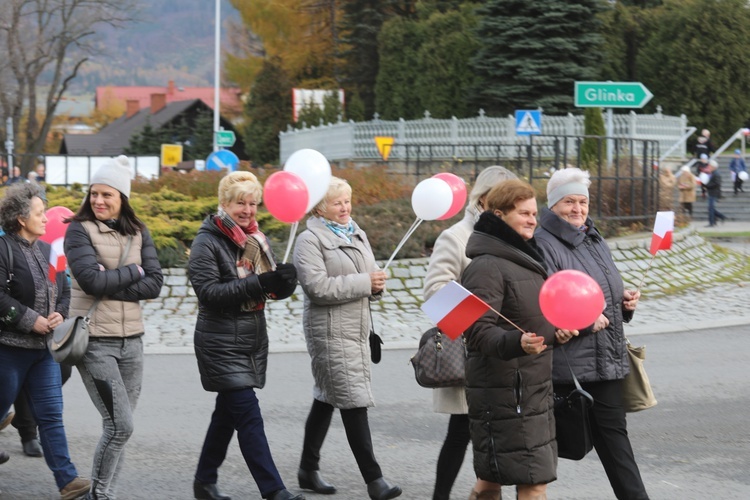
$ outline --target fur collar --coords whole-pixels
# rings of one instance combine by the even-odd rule
[[[496,238],[527,255],[544,267],[544,261],[543,252],[541,248],[537,246],[536,241],[533,237],[529,240],[525,240],[513,229],[499,217],[490,211],[486,211],[481,214],[477,223],[475,224],[474,229],[477,232],[483,233]]]

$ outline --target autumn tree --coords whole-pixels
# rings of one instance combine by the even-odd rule
[[[37,154],[43,151],[58,103],[91,55],[98,52],[95,35],[98,28],[107,25],[120,29],[133,18],[134,0],[3,0],[0,5],[0,105],[4,118],[12,117],[15,139],[26,150],[21,170],[28,171]]]

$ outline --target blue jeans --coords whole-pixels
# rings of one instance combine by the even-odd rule
[[[143,345],[141,337],[123,338],[113,338],[91,337],[84,360],[77,365],[83,382],[92,401],[102,416],[103,422],[103,433],[95,450],[91,477],[93,497],[98,500],[115,498],[115,483],[124,464],[124,448],[133,431],[133,415],[141,390],[143,370]]]
[[[716,220],[717,216],[720,219],[725,220],[726,218],[723,214],[716,209],[716,204],[719,198],[711,196],[708,196],[708,209],[709,225],[713,226],[716,224]]]
[[[62,385],[60,368],[46,349],[29,349],[0,345],[0,415],[5,416],[21,390],[27,399],[31,413],[39,428],[40,440],[46,463],[53,473],[56,484],[60,490],[79,475],[70,459],[67,440],[63,423],[63,410]]]
[[[206,436],[196,472],[195,479],[204,484],[216,484],[218,475],[217,470],[224,460],[228,446],[236,428],[241,452],[263,498],[285,488],[272,457],[265,433],[258,400],[253,389],[247,388],[233,391],[221,392],[217,395],[215,409]]]

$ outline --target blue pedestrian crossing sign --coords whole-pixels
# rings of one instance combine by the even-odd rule
[[[533,135],[540,135],[542,132],[542,124],[541,111],[537,110],[515,110],[515,126],[516,134],[524,136]]]

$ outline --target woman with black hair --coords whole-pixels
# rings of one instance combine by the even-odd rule
[[[105,164],[92,176],[88,193],[77,213],[69,219],[70,225],[66,232],[64,247],[72,275],[70,314],[90,317],[88,349],[84,358],[77,366],[88,393],[103,418],[103,432],[94,454],[91,490],[88,499],[115,499],[115,483],[124,463],[123,456],[124,447],[133,431],[133,413],[141,391],[143,368],[143,319],[139,301],[158,297],[164,280],[154,244],[146,227],[135,214],[129,202],[131,178],[128,158],[121,155]]]

